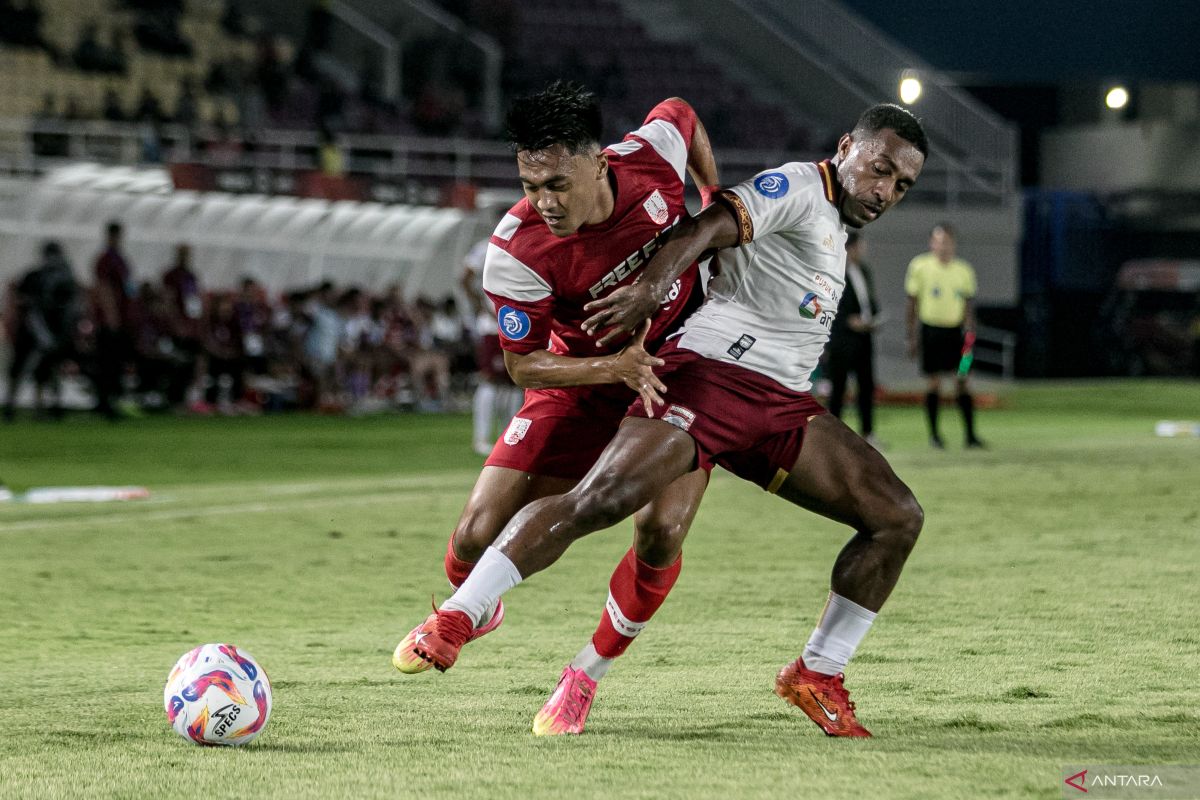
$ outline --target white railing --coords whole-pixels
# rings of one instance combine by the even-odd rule
[[[398,183],[438,185],[450,182],[469,182],[485,188],[516,188],[513,154],[505,143],[487,140],[449,139],[417,136],[343,135],[338,140],[350,172]],[[151,130],[146,124],[91,121],[36,121],[0,117],[0,173],[39,174],[58,166],[82,160],[129,167],[144,163],[144,143]],[[242,142],[240,152],[205,145],[221,142],[216,130],[193,131],[181,126],[166,125],[158,131],[160,157],[165,162],[199,164],[219,170],[236,170],[260,174],[245,182],[256,191],[270,193],[271,174],[317,169],[317,134],[307,131],[263,130],[250,142]],[[931,204],[995,204],[994,194],[964,180],[957,167],[936,161],[929,164],[921,178],[921,192],[910,201]],[[724,184],[739,182],[762,170],[789,161],[809,161],[827,157],[830,153],[719,149],[716,154]],[[420,202],[411,192],[406,201]]]

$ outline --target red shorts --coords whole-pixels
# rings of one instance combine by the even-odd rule
[[[637,394],[622,384],[558,389],[526,390],[524,403],[494,447],[484,465],[503,467],[534,474],[578,480],[585,475],[616,433],[628,406]]]
[[[717,464],[769,491],[775,491],[795,464],[801,450],[807,426],[811,418],[828,412],[808,393],[797,392],[758,372],[703,356],[679,347],[673,339],[656,353],[667,363],[654,371],[668,388],[664,405],[655,407],[653,416],[686,431],[696,440],[699,467],[709,471]],[[640,398],[627,408],[627,416],[647,417]]]

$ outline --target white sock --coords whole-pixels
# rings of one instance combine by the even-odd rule
[[[465,581],[451,597],[442,604],[441,610],[457,610],[466,613],[476,627],[494,605],[501,595],[522,581],[522,577],[513,563],[500,551],[494,547],[488,547]]]
[[[496,400],[496,388],[492,383],[482,382],[477,386],[473,398],[473,444],[491,443],[492,435],[493,407]]]
[[[820,621],[810,638],[803,652],[803,661],[807,669],[823,674],[832,675],[844,672],[846,666],[870,628],[877,614],[841,596],[831,592]]]
[[[475,627],[482,627],[488,624],[498,609],[500,600],[498,599],[487,607],[477,623]],[[450,583],[451,595],[459,588]]]
[[[598,653],[590,640],[587,645],[578,653],[571,663],[571,667],[577,670],[582,670],[594,681],[598,681],[603,678],[616,659],[606,658]]]

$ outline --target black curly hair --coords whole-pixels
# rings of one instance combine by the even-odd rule
[[[885,129],[891,129],[901,138],[913,144],[923,156],[928,157],[929,143],[921,122],[910,111],[896,104],[882,103],[867,109],[858,119],[851,135],[866,134],[873,134]]]
[[[556,81],[538,93],[520,98],[511,105],[506,118],[507,137],[514,152],[543,150],[557,144],[562,145],[570,155],[577,155],[598,146],[602,130],[601,110],[595,95],[575,82]]]

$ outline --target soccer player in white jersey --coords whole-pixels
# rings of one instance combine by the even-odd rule
[[[867,737],[844,687],[842,673],[895,584],[924,522],[921,507],[878,452],[810,397],[810,376],[828,336],[844,284],[846,227],[861,228],[895,205],[917,180],[929,148],[920,122],[900,106],[878,105],[864,112],[851,132],[841,136],[835,157],[820,163],[788,163],[718,194],[718,202],[686,222],[646,267],[641,281],[588,305],[594,312],[583,327],[617,337],[642,321],[677,275],[703,251],[720,247],[706,302],[657,353],[665,363],[654,371],[666,388],[665,401],[648,412],[643,404],[632,404],[618,433],[582,481],[568,493],[533,502],[518,513],[454,595],[439,609],[437,633],[423,640],[419,653],[442,670],[450,667],[478,619],[509,588],[557,560],[574,540],[629,516],[680,476],[719,464],[795,504],[851,526],[855,532],[834,563],[829,600],[801,656],[778,673],[775,692],[798,707],[830,736]]]

